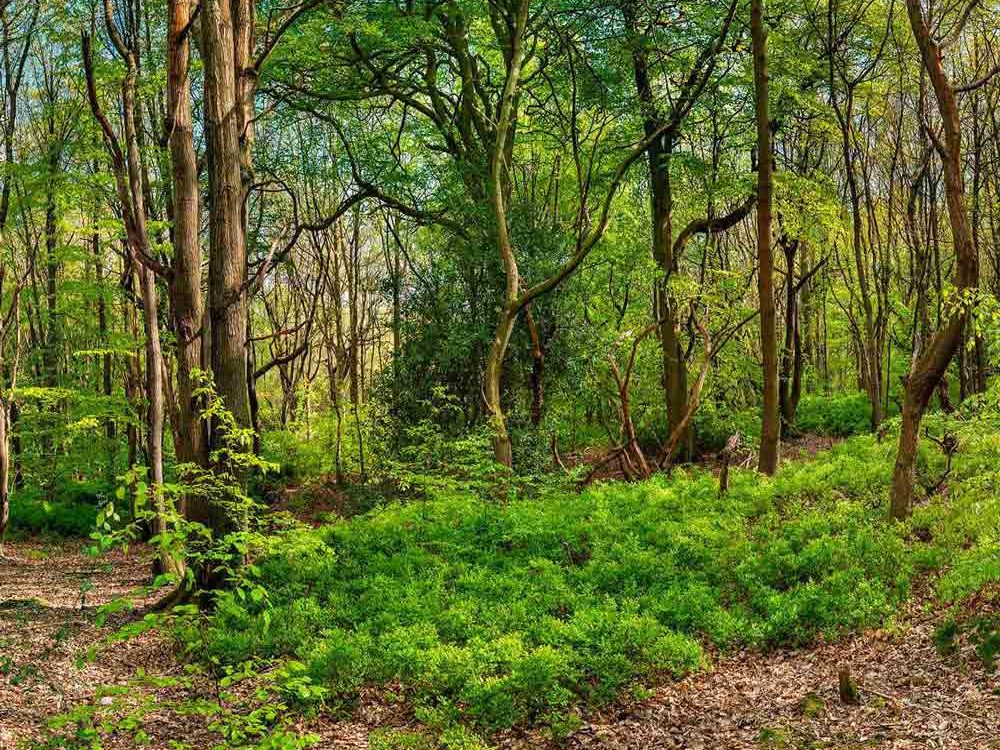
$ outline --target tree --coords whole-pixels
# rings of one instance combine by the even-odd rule
[[[772,244],[772,180],[771,124],[768,114],[768,71],[767,34],[763,0],[751,0],[751,24],[758,165],[757,208],[757,263],[763,380],[763,395],[761,441],[758,468],[764,474],[773,474],[777,468],[780,446],[779,388],[775,305],[774,296]]]
[[[164,460],[163,437],[166,408],[155,272],[166,272],[153,255],[149,231],[143,168],[140,156],[136,90],[139,71],[138,53],[135,47],[128,44],[116,25],[112,0],[104,0],[106,30],[117,53],[125,64],[126,71],[121,83],[122,137],[118,136],[104,112],[100,102],[94,73],[90,34],[84,33],[82,40],[82,51],[90,109],[101,128],[105,144],[110,156],[130,257],[138,272],[141,290],[145,343],[146,429],[146,446],[151,494],[155,510],[154,532],[162,536],[167,530],[167,500],[164,493]],[[164,550],[159,561],[164,570],[177,574],[181,571],[181,563]]]
[[[930,81],[937,104],[942,136],[938,136],[928,124],[924,125],[942,162],[948,213],[956,259],[953,282],[957,292],[949,305],[949,311],[911,366],[905,382],[899,443],[893,475],[891,499],[891,515],[899,520],[910,513],[915,482],[916,454],[922,419],[930,399],[959,346],[974,297],[970,294],[978,285],[979,270],[967,208],[962,157],[962,135],[956,88],[943,68],[943,52],[958,40],[977,2],[967,4],[954,22],[950,34],[939,41],[929,27],[919,0],[907,0],[907,14],[923,67]]]

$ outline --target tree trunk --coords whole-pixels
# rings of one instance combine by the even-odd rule
[[[163,493],[164,471],[163,437],[165,404],[163,382],[162,352],[159,332],[157,296],[155,285],[155,276],[151,270],[140,265],[139,271],[143,303],[146,357],[146,445],[150,487],[155,514],[153,528],[154,534],[161,535],[168,531],[166,499]],[[163,569],[175,573],[181,572],[180,565],[165,552],[160,558]]]
[[[248,426],[250,422],[247,368],[246,293],[247,263],[243,213],[244,193],[241,169],[241,114],[234,54],[234,30],[231,4],[226,0],[204,0],[202,15],[206,139],[208,155],[209,195],[209,309],[211,332],[211,366],[218,394],[239,425]]]
[[[492,432],[492,443],[496,462],[508,467],[512,467],[512,447],[504,413],[501,403],[501,389],[503,360],[516,318],[516,314],[510,314],[505,307],[500,314],[494,338],[488,353],[484,377],[484,395]]]
[[[195,396],[194,371],[202,366],[200,338],[202,334],[201,249],[199,238],[199,185],[196,153],[194,148],[192,113],[189,85],[191,0],[170,0],[167,63],[168,76],[166,129],[171,159],[172,199],[173,211],[172,234],[174,257],[170,291],[176,339],[178,424],[175,431],[177,438],[175,450],[179,463],[207,464],[207,448],[199,413],[199,405]]]
[[[532,369],[531,374],[531,390],[532,394],[531,415],[532,426],[538,427],[542,420],[542,413],[544,401],[543,379],[544,373],[544,354],[539,333],[534,317],[532,305],[525,306],[525,319],[531,343]]]
[[[786,437],[794,426],[800,385],[801,359],[799,328],[798,296],[796,286],[794,269],[799,244],[799,240],[787,240],[782,243],[786,266],[784,345],[782,353],[779,380],[779,398],[782,436]]]
[[[0,398],[0,559],[3,555],[3,543],[9,521],[10,497],[10,470],[9,429],[9,408],[5,399]]]
[[[943,163],[946,197],[956,259],[953,284],[960,290],[974,289],[978,283],[978,267],[966,205],[961,147],[960,117],[954,90],[942,67],[942,50],[926,25],[919,0],[907,0],[908,18],[925,68],[933,86],[943,129],[944,140],[938,150]],[[912,365],[905,386],[899,447],[894,470],[891,497],[891,515],[900,520],[908,515],[912,505],[917,447],[921,420],[930,398],[945,372],[959,344],[968,314],[968,303],[960,300],[943,321]]]
[[[673,301],[670,297],[667,282],[676,269],[673,254],[672,210],[673,206],[670,177],[670,158],[673,147],[672,133],[665,133],[650,143],[647,153],[650,188],[650,207],[652,223],[652,255],[663,275],[654,283],[653,296],[654,315],[659,323],[659,337],[662,359],[662,385],[667,414],[669,432],[673,432],[683,418],[687,405],[687,363],[677,335],[677,324]],[[641,44],[637,42],[632,56],[633,70],[638,98],[644,112],[644,131],[647,138],[655,134],[662,124],[657,108],[650,78],[648,56]],[[634,16],[635,10],[630,3],[624,6],[630,34],[638,37],[639,33]],[[683,435],[679,445],[686,443]]]
[[[754,70],[755,108],[757,128],[758,162],[757,218],[758,292],[759,297],[763,378],[763,406],[759,468],[762,473],[773,474],[777,469],[780,447],[780,428],[778,394],[778,369],[771,227],[772,221],[772,171],[771,132],[768,111],[768,75],[767,32],[763,15],[764,0],[751,0],[751,24]]]

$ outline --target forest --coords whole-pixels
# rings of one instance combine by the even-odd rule
[[[0,750],[371,748],[375,750],[1000,748],[1000,219],[1000,3],[981,0],[0,0]]]

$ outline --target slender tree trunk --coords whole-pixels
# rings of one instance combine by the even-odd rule
[[[519,269],[509,231],[506,203],[509,191],[507,171],[514,138],[522,70],[525,54],[525,32],[527,28],[530,3],[526,0],[517,0],[512,10],[507,49],[505,53],[506,72],[495,132],[495,142],[490,145],[489,164],[489,201],[493,210],[497,247],[504,273],[505,286],[497,323],[485,366],[483,388],[485,404],[493,434],[494,460],[510,468],[513,464],[512,446],[501,399],[501,390],[503,363],[511,335],[519,310],[516,303],[520,287]]]
[[[178,461],[200,465],[207,464],[207,446],[195,395],[194,371],[201,368],[202,302],[201,279],[202,254],[199,239],[199,189],[197,159],[194,146],[191,100],[189,87],[191,0],[170,0],[167,63],[167,107],[166,130],[170,154],[173,216],[172,231],[174,258],[170,289],[176,339],[177,379],[177,442],[175,449]],[[206,520],[202,508],[198,520]]]
[[[794,427],[797,404],[796,382],[801,359],[798,349],[800,342],[798,329],[799,325],[798,300],[795,278],[795,262],[799,244],[798,240],[787,240],[782,243],[786,266],[784,345],[782,353],[779,380],[779,398],[782,435],[787,436],[790,430]]]
[[[492,442],[495,460],[500,464],[508,467],[512,466],[512,447],[504,413],[501,403],[501,392],[503,360],[516,319],[516,314],[510,314],[505,307],[501,312],[493,340],[488,353],[484,378],[484,393],[492,431]]]
[[[43,353],[45,380],[45,385],[55,388],[58,384],[59,364],[61,345],[61,331],[58,306],[58,279],[61,263],[57,255],[58,237],[55,188],[55,182],[59,167],[59,149],[55,142],[56,137],[54,114],[49,113],[48,120],[49,155],[47,162],[48,173],[46,179],[45,209],[46,285],[46,307],[47,317],[44,349]],[[45,442],[50,443],[47,437]]]
[[[758,150],[758,218],[757,235],[758,279],[763,377],[763,408],[760,451],[758,468],[762,473],[773,474],[777,469],[780,447],[780,428],[778,394],[778,366],[774,293],[771,225],[772,221],[772,171],[771,132],[768,111],[768,72],[767,31],[764,18],[764,0],[751,0],[751,25],[754,71],[755,106]]]
[[[10,462],[9,439],[9,406],[5,398],[0,397],[0,558],[3,558],[3,544],[9,521],[10,499]]]
[[[162,352],[159,332],[157,295],[155,284],[155,275],[147,268],[140,266],[139,271],[144,315],[146,374],[146,445],[150,484],[155,513],[153,530],[157,534],[163,534],[168,530],[166,500],[163,494],[164,473],[163,437],[165,404],[163,382]],[[164,556],[161,561],[166,569],[179,572],[178,564]]]
[[[538,427],[542,420],[542,413],[544,401],[543,379],[544,373],[544,354],[538,329],[534,317],[532,305],[528,304],[525,309],[525,319],[531,343],[532,369],[531,374],[531,391],[532,395],[531,414],[531,419],[533,426]]]

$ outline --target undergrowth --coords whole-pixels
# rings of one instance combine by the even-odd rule
[[[889,447],[864,437],[837,448],[820,461],[791,467],[771,481],[747,472],[736,475],[729,495],[719,497],[715,478],[705,472],[677,473],[638,484],[600,484],[581,494],[551,490],[506,502],[487,499],[473,489],[435,483],[436,492],[420,502],[396,503],[318,531],[297,531],[279,539],[258,566],[267,602],[223,595],[210,622],[180,629],[181,640],[219,668],[255,659],[286,657],[302,664],[305,678],[324,688],[323,701],[331,709],[351,707],[363,685],[398,685],[428,725],[443,727],[465,724],[485,733],[527,722],[560,727],[573,706],[605,704],[638,682],[683,675],[706,664],[710,650],[804,642],[884,622],[906,594],[913,571],[901,528],[884,523],[883,490],[888,481]]]

